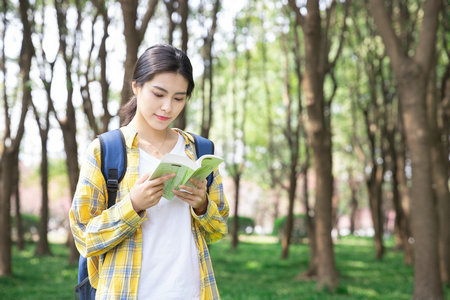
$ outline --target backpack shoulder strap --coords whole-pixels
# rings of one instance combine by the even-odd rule
[[[197,158],[197,159],[203,155],[208,154],[214,154],[214,143],[210,140],[199,135],[191,133],[189,133],[194,139],[195,147]],[[213,173],[212,173],[208,175],[207,180],[207,191],[209,194],[209,189],[213,181]]]
[[[108,209],[115,204],[119,184],[123,178],[125,174],[127,166],[127,157],[125,140],[123,134],[119,128],[102,134],[98,136],[100,141],[101,153],[101,170],[106,182],[108,194]]]

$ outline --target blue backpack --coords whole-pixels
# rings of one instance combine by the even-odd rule
[[[99,135],[101,154],[101,170],[106,182],[108,197],[108,204],[107,209],[115,204],[119,184],[125,175],[127,167],[127,157],[125,141],[124,137],[120,129],[116,129]],[[91,285],[89,281],[87,266],[87,259],[80,255],[79,261],[78,278],[78,284],[75,288],[75,297],[80,300],[95,299],[96,290]],[[194,139],[197,158],[206,154],[214,154],[214,144],[210,140],[195,134],[189,133]],[[213,180],[212,172],[207,178],[207,191],[208,193]]]

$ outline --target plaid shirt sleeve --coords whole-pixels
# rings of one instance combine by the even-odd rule
[[[126,238],[133,234],[144,220],[144,217],[139,216],[133,209],[130,198],[128,195],[107,210],[107,198],[105,181],[99,166],[100,158],[100,149],[99,140],[95,139],[88,147],[85,161],[82,165],[79,179],[69,215],[70,221],[70,226],[74,237],[76,246],[81,255],[88,257],[101,255],[113,248]]]
[[[191,213],[195,221],[199,223],[201,232],[204,237],[206,242],[210,244],[223,238],[228,232],[226,223],[229,211],[229,207],[224,194],[222,181],[218,169],[213,172],[213,181],[208,194],[208,205],[206,213],[200,216],[196,215],[193,209],[191,207]]]

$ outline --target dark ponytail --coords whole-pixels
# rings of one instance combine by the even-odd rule
[[[132,80],[135,81],[138,87],[142,87],[147,82],[153,79],[155,75],[165,72],[171,72],[178,73],[185,77],[188,82],[187,94],[187,98],[190,97],[195,86],[193,78],[192,66],[190,60],[184,52],[170,45],[160,44],[148,48],[138,59],[135,65]],[[122,126],[128,125],[135,115],[137,107],[137,101],[136,96],[133,95],[128,102],[121,107],[119,114],[122,120]]]

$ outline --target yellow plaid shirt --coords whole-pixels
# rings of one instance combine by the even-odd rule
[[[85,159],[81,167],[79,180],[69,216],[71,228],[79,253],[87,258],[89,278],[92,286],[97,289],[96,299],[136,299],[141,268],[142,244],[142,233],[141,224],[146,218],[146,212],[139,215],[133,209],[129,195],[131,189],[138,178],[138,172],[139,154],[137,133],[129,126],[121,128],[125,138],[127,153],[127,171],[119,186],[115,205],[107,209],[107,193],[106,184],[100,168],[100,144],[97,138],[88,147]],[[228,215],[229,207],[223,192],[221,177],[217,169],[214,172],[214,179],[209,192],[209,201],[207,211],[203,216],[197,216],[191,207],[192,225],[192,231],[198,250],[201,280],[201,299],[220,299],[207,245],[222,238],[227,232],[226,219]],[[194,160],[196,156],[192,137],[180,130],[176,129],[186,140],[185,150],[188,156]]]

